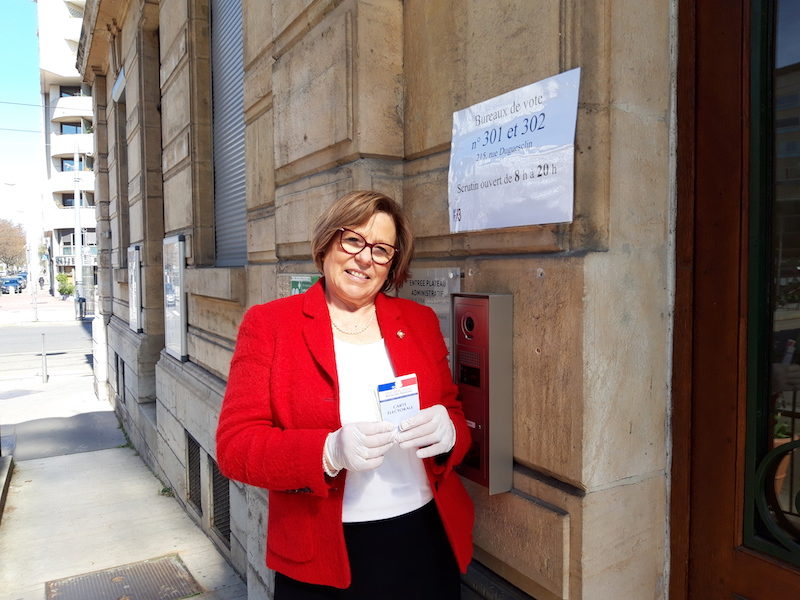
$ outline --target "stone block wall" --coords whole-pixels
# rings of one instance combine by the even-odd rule
[[[124,106],[111,99],[113,43],[93,37],[88,60],[95,65],[95,87],[105,85],[104,127],[97,127],[107,146],[107,195],[97,197],[112,240],[101,248],[105,313],[111,315],[108,381],[115,381],[114,354],[135,362],[134,398],[154,398],[155,410],[127,420],[188,512],[214,537],[206,509],[200,514],[186,503],[186,433],[201,444],[204,486],[215,454],[213,434],[239,322],[246,307],[278,297],[281,279],[292,273],[316,273],[309,255],[314,220],[335,198],[352,189],[375,188],[403,203],[416,236],[417,254],[412,268],[453,267],[463,272],[462,291],[513,295],[514,491],[490,497],[482,487],[467,483],[477,509],[476,559],[526,594],[542,599],[664,598],[666,594],[668,511],[666,507],[673,258],[675,2],[645,3],[622,0],[499,0],[243,0],[247,262],[239,267],[214,267],[214,235],[209,0],[94,0],[108,11],[86,11],[99,21],[116,23],[129,84]],[[575,148],[575,217],[573,223],[449,234],[447,181],[453,112],[576,66],[582,68]],[[272,577],[263,565],[266,493],[231,482],[231,537],[220,545],[248,582],[251,597],[271,597]],[[160,238],[179,233],[187,236],[188,364],[161,352]],[[145,322],[149,345],[127,331],[127,281],[121,239],[148,243]],[[160,145],[155,144],[154,106],[160,120]],[[128,133],[124,150],[113,135],[122,128]],[[120,165],[124,162],[129,185],[119,186]]]

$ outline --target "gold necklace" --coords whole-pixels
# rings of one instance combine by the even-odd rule
[[[334,328],[341,333],[345,335],[357,335],[363,333],[371,324],[375,317],[376,311],[373,305],[373,310],[371,316],[364,326],[354,331],[347,331],[338,326],[335,322],[331,316],[331,322]]]

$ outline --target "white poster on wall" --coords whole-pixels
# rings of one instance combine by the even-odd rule
[[[573,217],[574,173],[574,144],[580,74],[577,68],[515,90],[453,113],[452,141],[448,185],[450,229],[451,233],[518,226],[571,222]]]
[[[169,236],[163,240],[163,274],[164,296],[165,326],[165,348],[168,354],[182,361],[188,361],[187,336],[187,314],[185,280],[185,241],[183,235]]]
[[[141,269],[140,245],[133,245],[128,247],[127,251],[128,261],[128,280],[129,302],[129,328],[138,333],[142,332]]]

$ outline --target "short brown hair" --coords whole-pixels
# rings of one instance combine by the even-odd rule
[[[355,227],[365,224],[375,213],[382,212],[387,214],[393,219],[396,229],[396,238],[395,245],[398,249],[390,264],[388,277],[382,291],[399,290],[409,276],[409,267],[413,251],[413,237],[408,221],[399,204],[389,197],[378,191],[350,191],[332,204],[320,217],[315,226],[311,243],[312,256],[318,269],[323,272],[323,259],[341,227]]]

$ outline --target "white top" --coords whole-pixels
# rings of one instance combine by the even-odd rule
[[[384,455],[384,461],[378,468],[367,471],[347,471],[346,476],[342,522],[363,522],[389,518],[408,513],[425,505],[433,498],[421,458],[417,458],[414,449],[405,450],[395,445]],[[340,417],[343,425],[348,423],[380,420],[376,391],[377,385],[393,380],[395,376],[383,339],[370,344],[358,345],[334,338],[335,351],[340,393]]]

